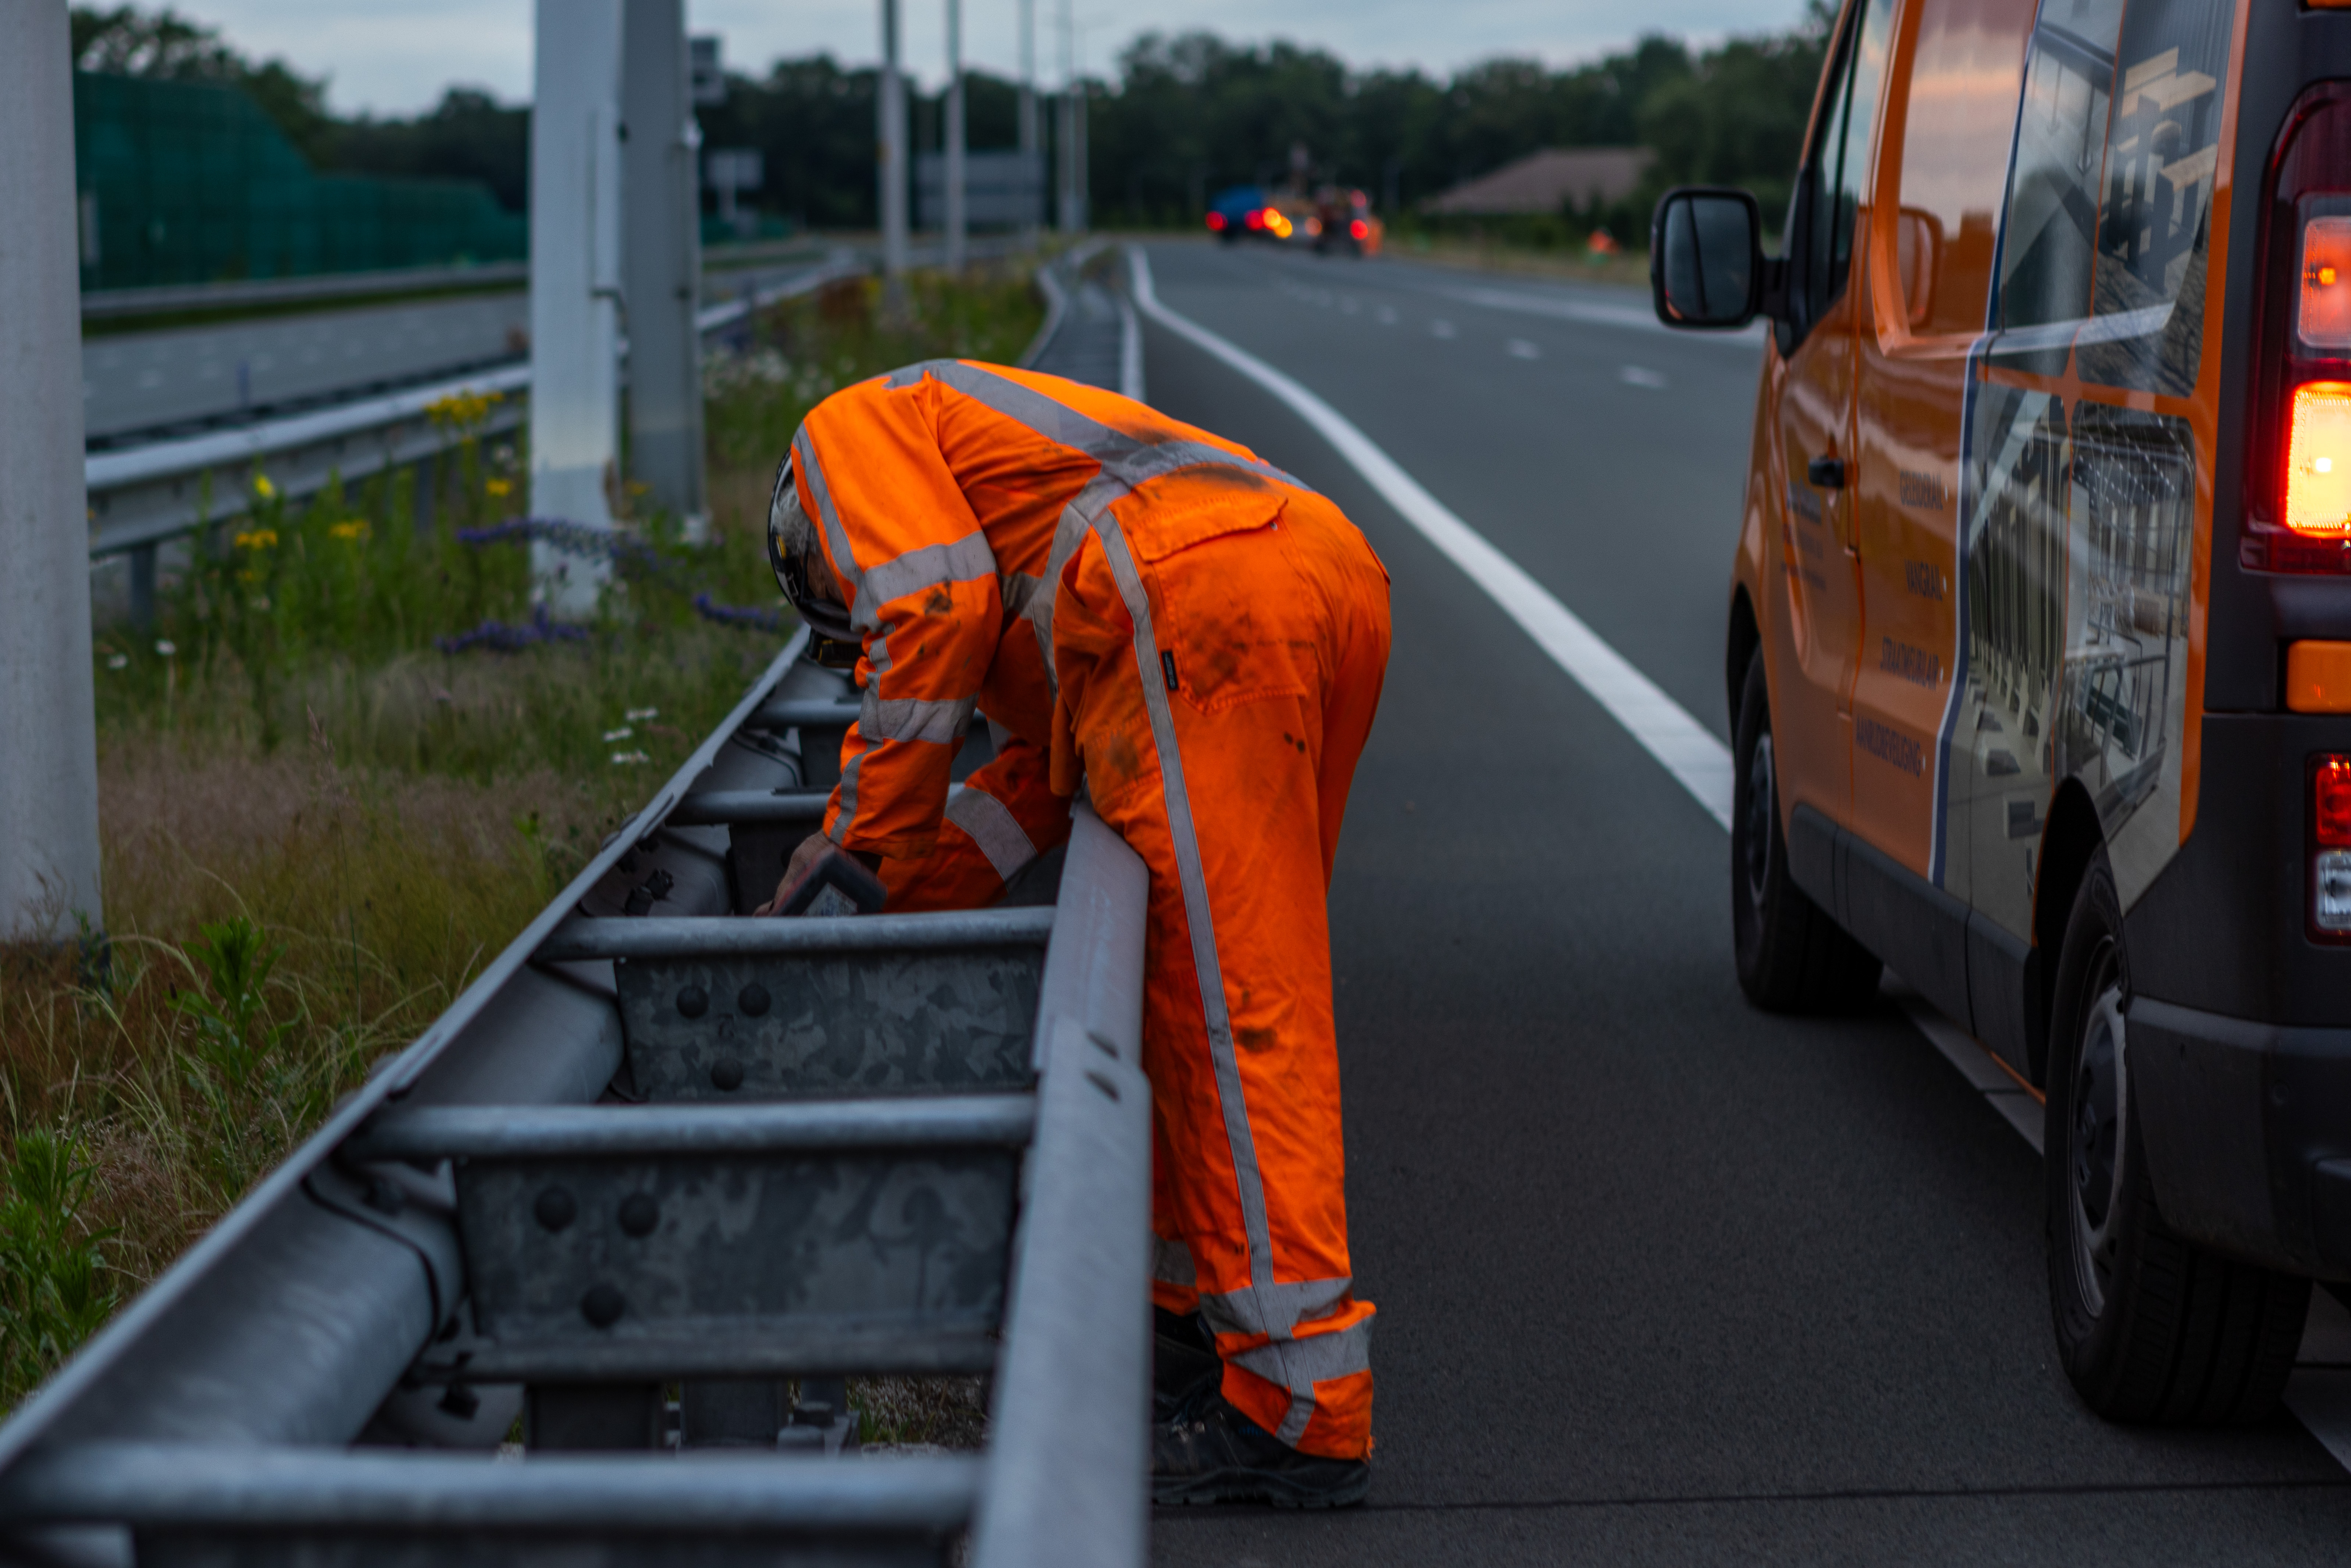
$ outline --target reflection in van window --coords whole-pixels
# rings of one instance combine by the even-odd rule
[[[1900,156],[1899,210],[1896,230],[1896,270],[1910,329],[1923,335],[1975,334],[1984,330],[1994,257],[1994,222],[2001,204],[2027,41],[2034,25],[2035,0],[1923,0],[1904,125],[1889,128],[1886,145]]]
[[[2123,0],[2044,0],[2031,45],[2003,234],[1997,327],[2007,335],[2001,359],[2023,369],[2052,374],[2062,371],[2074,325],[2088,316],[2101,170],[2116,44],[2123,18]],[[2033,328],[2064,328],[2054,331],[2019,331]]]
[[[1813,203],[1806,260],[1812,319],[1817,319],[1842,290],[1850,260],[1858,206],[1865,199],[1869,145],[1886,67],[1893,0],[1865,0],[1857,33],[1840,63],[1840,76],[1824,108],[1812,163],[1820,195]]]
[[[2078,364],[2083,378],[2105,384],[2184,396],[2193,392],[2200,356],[2210,209],[2221,125],[2221,81],[2228,78],[2235,0],[2132,0],[2117,46],[2118,79],[2108,132],[2092,314],[2098,322],[2080,339]]]
[[[2002,237],[1996,357],[2003,365],[2050,375],[2064,371],[2070,348],[2085,381],[2184,396],[2193,389],[2200,350],[2210,204],[2236,0],[2044,0],[2032,42]]]

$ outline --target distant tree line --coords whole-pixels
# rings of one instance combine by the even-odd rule
[[[412,118],[336,117],[326,109],[326,78],[303,77],[282,60],[252,61],[223,40],[216,30],[188,20],[168,7],[151,14],[127,4],[113,8],[74,5],[69,16],[75,68],[171,79],[215,81],[240,88],[266,111],[294,146],[320,172],[478,180],[509,210],[521,211],[528,205],[528,109],[501,106],[486,90],[452,87],[434,109]]]
[[[1645,145],[1657,153],[1648,187],[1615,211],[1557,214],[1570,227],[1640,225],[1656,188],[1690,181],[1749,185],[1774,216],[1785,202],[1818,75],[1830,14],[1824,0],[1808,0],[1802,23],[1786,32],[1730,39],[1701,52],[1666,36],[1647,36],[1627,51],[1559,70],[1529,59],[1491,59],[1439,80],[1417,71],[1354,71],[1328,51],[1284,43],[1241,47],[1204,32],[1141,35],[1118,56],[1114,78],[1086,81],[1092,216],[1100,226],[1189,225],[1216,190],[1288,178],[1295,148],[1303,148],[1310,179],[1363,187],[1394,218],[1443,190],[1543,147]],[[127,6],[74,9],[73,47],[79,68],[233,81],[252,94],[321,171],[482,179],[509,208],[527,201],[528,113],[475,89],[451,88],[435,109],[412,118],[336,118],[324,108],[325,81],[300,77],[282,61],[248,62],[205,26]],[[878,222],[873,159],[878,71],[819,57],[778,60],[764,77],[731,75],[726,102],[700,111],[705,146],[758,148],[767,181],[749,204],[811,228],[871,228]],[[966,89],[968,141],[977,150],[1017,143],[1018,85],[975,71]],[[910,94],[911,141],[918,152],[941,145],[941,95]]]

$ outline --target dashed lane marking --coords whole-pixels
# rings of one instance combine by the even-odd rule
[[[1518,565],[1444,506],[1336,410],[1286,374],[1162,304],[1155,297],[1147,259],[1140,248],[1132,248],[1133,297],[1144,312],[1273,392],[1317,430],[1410,524],[1482,587],[1570,676],[1585,688],[1726,829],[1730,821],[1732,769],[1729,749]]]
[[[1558,664],[1609,712],[1727,831],[1731,821],[1732,763],[1729,749],[1509,558],[1449,510],[1345,417],[1292,378],[1158,301],[1147,258],[1140,248],[1129,248],[1134,299],[1143,312],[1267,389],[1314,428],[1411,525],[1484,590]],[[2289,1385],[2285,1403],[2332,1456],[2351,1470],[2351,1317],[2324,1288],[2315,1290],[2296,1372]],[[2042,1105],[2012,1079],[1982,1044],[1896,978],[1888,980],[1895,999],[1918,1030],[2036,1152],[2042,1148]],[[1452,336],[1449,323],[1432,324],[1439,337]]]
[[[1625,384],[1645,389],[1662,391],[1668,387],[1667,378],[1660,372],[1641,366],[1626,365],[1620,369],[1619,380]]]
[[[1443,319],[1438,319],[1432,321],[1430,329],[1433,336],[1445,340],[1451,340],[1457,336],[1456,329],[1450,321]]]
[[[1536,344],[1526,340],[1512,338],[1505,343],[1505,352],[1512,358],[1529,361],[1541,358],[1541,351]]]

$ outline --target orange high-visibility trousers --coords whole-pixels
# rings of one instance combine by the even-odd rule
[[[1150,873],[1143,1062],[1154,1089],[1156,1301],[1178,1312],[1198,1308],[1225,1360],[1224,1396],[1276,1436],[1309,1453],[1358,1459],[1370,1450],[1372,1304],[1352,1294],[1327,913],[1329,881],[1349,786],[1377,705],[1390,642],[1386,573],[1359,532],[1322,497],[1295,492],[1270,525],[1241,510],[1234,532],[1159,527],[1144,495],[1112,507],[1059,578],[1053,623],[1060,699],[1054,782],[1069,784],[1079,762],[1094,809],[1144,859]]]
[[[1155,1208],[1160,1304],[1201,1312],[1227,1362],[1224,1394],[1268,1430],[1311,1453],[1357,1458],[1370,1448],[1370,1305],[1352,1295],[1326,910],[1330,873],[1351,777],[1377,705],[1388,644],[1386,575],[1367,544],[1334,506],[1242,448],[1102,390],[1000,367],[934,361],[837,393],[811,413],[794,443],[798,484],[864,640],[864,711],[850,733],[826,830],[851,848],[880,853],[893,909],[968,906],[991,902],[1022,864],[1067,836],[1069,798],[1081,787],[1150,870],[1144,1061],[1155,1090]],[[948,762],[977,702],[1006,727],[998,757],[949,792]]]

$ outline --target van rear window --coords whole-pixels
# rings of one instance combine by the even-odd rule
[[[2211,202],[2236,8],[2235,0],[2043,0],[2029,54],[2001,243],[1995,361],[2038,374],[2061,373],[2070,354],[2085,381],[2184,397],[2193,391],[2200,357]]]

